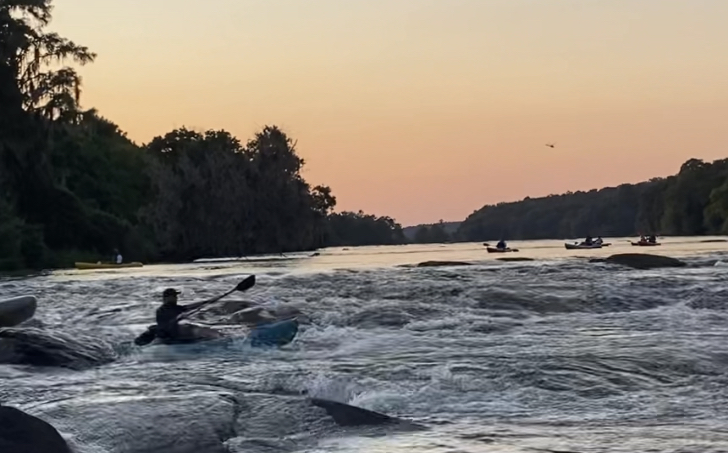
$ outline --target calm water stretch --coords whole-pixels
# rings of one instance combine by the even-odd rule
[[[182,303],[222,294],[251,272],[257,274],[257,285],[247,293],[229,298],[250,300],[269,307],[294,306],[308,316],[295,342],[278,350],[252,349],[243,344],[214,348],[156,346],[128,351],[112,363],[81,370],[0,365],[0,400],[51,422],[83,453],[218,452],[222,446],[232,452],[436,452],[728,452],[728,283],[728,243],[703,243],[707,238],[661,238],[662,247],[632,248],[626,238],[608,239],[613,245],[600,250],[565,251],[562,241],[512,242],[520,253],[488,254],[482,244],[422,245],[322,250],[320,255],[300,254],[237,261],[151,266],[135,269],[88,271],[64,270],[40,277],[0,281],[2,298],[34,293],[40,301],[36,317],[49,329],[71,333],[87,340],[119,343],[133,339],[151,323],[163,288],[180,288]],[[335,429],[312,416],[302,392],[414,420],[428,429],[419,431]],[[592,263],[588,259],[623,252],[657,253],[684,259],[691,267],[643,271]],[[423,268],[405,266],[429,260],[475,261],[475,266]],[[530,257],[536,261],[508,263],[495,260],[503,256]]]

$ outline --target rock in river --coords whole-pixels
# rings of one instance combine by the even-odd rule
[[[6,453],[72,453],[65,441],[55,428],[44,421],[12,407],[0,406],[0,452]]]
[[[433,267],[456,266],[465,266],[472,264],[467,262],[451,261],[426,261],[418,264],[417,263],[417,267]]]
[[[677,259],[665,256],[648,254],[632,253],[625,253],[610,256],[603,261],[607,263],[621,265],[637,269],[650,269],[672,267],[681,267],[686,266],[686,263]]]
[[[30,296],[22,296],[4,300],[0,300],[0,327],[13,327],[30,320],[34,315],[37,308],[37,300],[34,296],[28,295]]]
[[[74,369],[80,369],[108,363],[116,359],[116,353],[111,346],[99,338],[90,337],[79,333],[71,334],[37,328],[1,328],[0,333],[0,363],[64,367]]]

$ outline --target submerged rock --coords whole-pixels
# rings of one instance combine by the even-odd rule
[[[13,407],[0,406],[0,452],[7,453],[71,453],[69,446],[54,427],[42,420]]]
[[[610,256],[603,261],[612,264],[616,264],[642,270],[649,269],[672,267],[681,267],[686,266],[686,263],[677,259],[665,256],[648,254],[632,253],[625,253]]]
[[[255,325],[262,322],[270,322],[275,321],[275,318],[270,314],[262,307],[252,307],[246,309],[240,310],[229,317],[228,321],[232,323],[251,325]]]
[[[198,313],[209,315],[209,314],[218,315],[229,315],[242,310],[248,309],[255,306],[255,302],[244,300],[226,300],[228,301],[223,301],[210,305],[210,307]]]
[[[131,453],[230,453],[223,443],[235,435],[234,424],[236,403],[232,395],[218,394],[211,392],[180,393],[175,395],[132,398],[122,396],[117,401],[112,397],[101,398],[98,402],[91,402],[85,398],[66,400],[54,406],[46,412],[47,419],[64,431],[72,434],[75,442],[84,445],[91,445],[106,452]]]
[[[337,425],[342,426],[360,426],[383,425],[397,425],[420,429],[424,427],[401,419],[377,412],[334,401],[317,398],[311,398],[311,404],[324,409]]]
[[[534,261],[534,259],[525,257],[503,257],[499,258],[495,258],[499,261],[508,262],[519,262]]]
[[[28,328],[6,328],[0,329],[0,363],[63,367],[74,369],[81,369],[111,362],[117,358],[117,354],[111,346],[102,339],[83,335],[77,333],[71,334],[30,327]]]
[[[455,266],[465,266],[472,265],[472,263],[456,261],[428,261],[419,263],[416,267],[434,267]]]
[[[393,327],[401,327],[413,321],[415,317],[396,307],[375,307],[368,308],[352,316],[348,323],[350,325],[366,328],[375,328],[384,326]]]

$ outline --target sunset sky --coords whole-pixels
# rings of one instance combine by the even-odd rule
[[[713,159],[728,157],[728,0],[92,0],[56,0],[52,29],[100,54],[96,62],[82,69],[85,87],[83,107],[95,107],[141,144],[176,127],[227,129],[244,141],[266,124],[277,124],[298,141],[298,151],[307,162],[304,176],[310,184],[329,184],[338,198],[338,210],[359,210],[393,217],[404,225],[443,220],[460,220],[484,204],[632,182],[675,173],[687,158]]]

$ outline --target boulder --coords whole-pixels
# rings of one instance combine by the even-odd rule
[[[0,363],[63,367],[74,369],[81,369],[111,362],[118,357],[112,346],[100,338],[92,337],[76,332],[72,334],[31,327],[26,328],[0,328]]]
[[[229,322],[250,325],[255,325],[262,322],[270,322],[276,320],[273,316],[266,312],[263,307],[252,307],[236,312],[229,318]]]
[[[9,299],[0,300],[0,327],[13,327],[29,320],[33,317],[37,308],[37,299],[33,296],[21,296]]]
[[[311,404],[324,409],[337,425],[342,426],[361,426],[396,425],[403,427],[418,429],[425,429],[421,425],[373,411],[330,400],[318,398],[311,398]]]
[[[234,427],[237,403],[233,394],[201,391],[178,391],[174,394],[149,396],[132,398],[122,395],[114,397],[67,399],[45,410],[45,417],[65,432],[73,435],[74,441],[81,445],[92,445],[100,451],[119,453],[230,453],[224,443],[235,435]]]
[[[71,449],[63,438],[55,428],[46,422],[15,408],[6,406],[0,406],[0,452],[15,453],[71,453]]]
[[[648,254],[632,253],[625,253],[610,256],[604,260],[607,263],[621,265],[641,270],[658,268],[681,267],[686,266],[686,263],[677,259],[665,256]]]
[[[531,258],[523,257],[500,257],[502,258],[497,258],[498,261],[509,262],[518,262],[535,261]]]
[[[419,263],[416,267],[434,267],[455,266],[465,266],[472,265],[472,263],[455,261],[438,261],[428,261]]]

